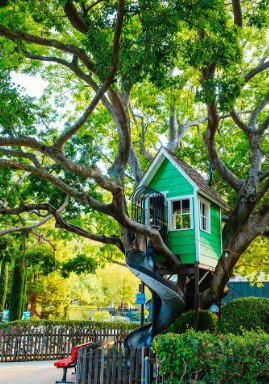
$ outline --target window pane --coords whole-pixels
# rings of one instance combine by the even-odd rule
[[[181,210],[181,201],[174,201],[173,204],[173,213],[178,212],[182,211]]]
[[[181,216],[176,215],[175,218],[175,220],[176,224],[175,229],[181,229],[182,227],[181,220]]]
[[[207,220],[204,216],[203,218],[202,216],[201,221],[202,219],[201,223],[201,227],[203,230],[207,230]]]
[[[200,228],[205,231],[209,231],[209,227],[210,219],[209,214],[210,216],[210,207],[206,203],[200,202]]]
[[[182,215],[182,228],[186,229],[190,228],[190,215]]]
[[[189,212],[190,208],[190,203],[189,199],[185,199],[183,200],[182,201],[182,211],[186,213],[187,212]]]
[[[187,229],[191,228],[190,204],[190,199],[180,199],[182,200],[173,201],[172,204],[172,228],[175,229]]]

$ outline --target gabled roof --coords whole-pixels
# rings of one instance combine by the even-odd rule
[[[159,168],[164,159],[167,158],[183,175],[196,189],[200,194],[206,197],[228,211],[231,209],[227,204],[219,195],[214,188],[210,187],[205,180],[196,170],[165,148],[161,148],[148,168],[140,182],[137,187],[137,188],[143,185],[148,185]]]

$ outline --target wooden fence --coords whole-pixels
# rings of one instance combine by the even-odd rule
[[[142,384],[146,382],[149,383],[162,383],[162,378],[157,379],[156,364],[156,359],[152,353],[146,348],[133,350],[129,350],[117,347],[110,348],[99,348],[95,349],[91,348],[83,348],[78,351],[78,360],[76,378],[76,384]],[[147,361],[149,362],[148,367],[145,366],[145,360],[146,356],[148,357]],[[145,376],[147,376],[147,381],[145,381]]]
[[[49,327],[42,326],[38,327],[34,327],[5,329],[0,329],[0,361],[19,361],[42,360],[48,360],[61,359],[71,354],[73,346],[91,341],[96,343],[109,337],[113,337],[116,342],[120,342],[126,335],[117,329],[96,329],[89,327],[63,327],[57,326]]]

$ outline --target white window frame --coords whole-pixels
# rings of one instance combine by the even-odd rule
[[[199,201],[199,222],[200,230],[201,230],[210,234],[211,234],[211,211],[210,206],[211,206],[210,202],[200,198]],[[205,206],[206,210],[205,215],[202,214],[201,206],[202,204]],[[203,228],[203,223],[205,219],[206,224],[206,228]]]
[[[188,195],[186,196],[182,196],[178,198],[174,198],[168,199],[166,200],[169,200],[169,207],[168,211],[169,221],[169,230],[172,231],[183,231],[193,229],[193,196]],[[188,228],[174,228],[173,225],[173,203],[178,201],[182,201],[183,200],[189,200],[189,204],[190,210],[189,214],[190,218],[190,227]]]

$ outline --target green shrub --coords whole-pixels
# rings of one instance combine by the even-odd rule
[[[10,329],[17,328],[32,328],[45,327],[80,328],[88,328],[91,330],[100,330],[98,329],[109,330],[115,328],[118,330],[122,331],[122,333],[127,335],[129,332],[138,328],[139,328],[139,324],[136,323],[118,322],[117,323],[109,321],[103,322],[80,320],[35,320],[29,319],[31,320],[21,320],[10,322],[0,323],[0,329],[6,328]]]
[[[120,316],[113,316],[112,319],[113,322],[130,322],[130,319],[128,317]]]
[[[95,312],[94,312],[93,316],[93,320],[96,321],[109,321],[110,319],[110,315],[108,311],[97,311]]]
[[[202,333],[191,330],[185,333],[177,335],[173,334],[160,335],[154,338],[153,344],[158,360],[158,372],[159,378],[164,375],[164,384],[193,383],[248,384],[268,383],[269,371],[269,335],[265,334],[249,333],[245,333],[244,336],[237,336],[229,334],[225,335],[214,335],[206,332]]]
[[[269,334],[269,299],[258,297],[247,297],[243,298],[239,298],[227,303],[222,309],[222,315],[221,320],[219,324],[219,328],[221,332],[237,334],[241,334],[243,330],[262,330]]]
[[[167,333],[171,332],[172,333],[176,333],[180,334],[185,332],[189,329],[194,329],[195,313],[194,311],[189,311],[180,315],[178,319],[174,323],[170,325],[166,332]],[[199,315],[198,330],[201,331],[206,331],[210,332],[215,333],[217,332],[218,324],[218,317],[210,311],[206,310],[199,311]]]

